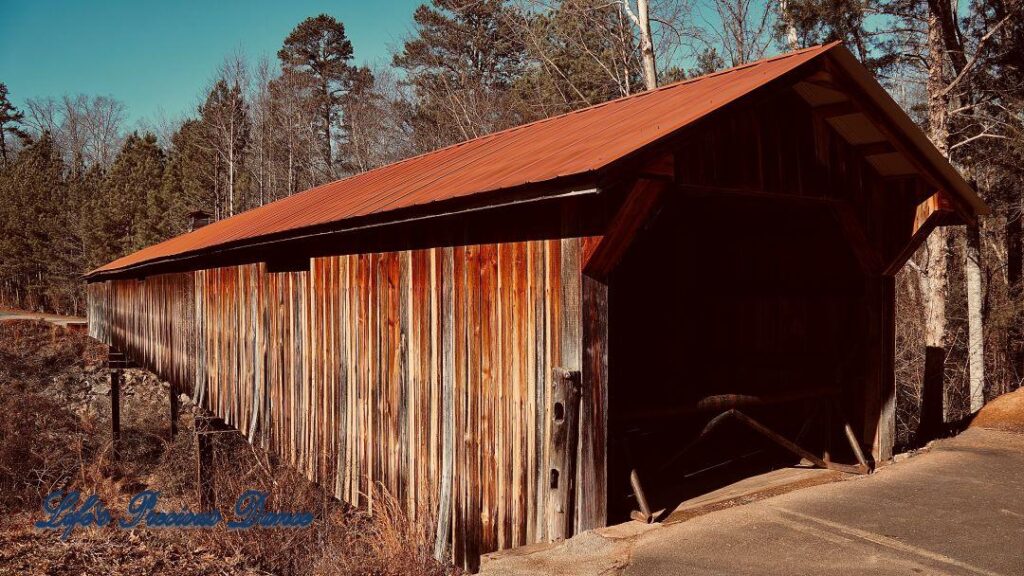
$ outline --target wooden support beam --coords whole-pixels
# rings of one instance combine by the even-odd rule
[[[918,426],[915,431],[914,442],[917,446],[922,446],[941,435],[945,426],[944,405],[944,376],[946,353],[945,347],[926,346],[922,382],[920,412]]]
[[[216,495],[214,477],[214,451],[212,434],[216,428],[212,418],[197,415],[195,422],[195,429],[197,444],[197,478],[198,498],[200,505],[200,511],[212,511],[216,506]]]
[[[863,416],[860,441],[861,445],[871,447],[872,460],[876,464],[891,459],[895,440],[895,278],[890,275],[868,276],[865,281],[864,312],[868,324],[865,380],[857,397],[861,399],[858,414]]]
[[[870,464],[865,456],[859,439],[856,435],[849,421],[846,416],[846,412],[843,408],[838,396],[833,396],[832,401],[832,406],[843,426],[843,432],[860,467],[863,473],[868,473],[871,469]]]
[[[938,190],[947,191],[953,188],[941,175],[937,176],[930,162],[903,131],[896,127],[893,122],[864,90],[854,82],[847,79],[843,72],[833,75],[846,94],[850,97],[852,102],[885,137],[892,144],[896,151],[901,153],[915,169],[921,178]],[[968,206],[966,201],[958,197],[949,197],[957,213],[967,222],[973,222],[975,218],[973,209]],[[827,60],[823,61],[826,69],[832,71],[837,65]]]
[[[574,523],[573,512],[575,508],[575,484],[579,411],[579,391],[580,373],[556,367],[552,378],[551,391],[550,437],[548,487],[548,538],[552,543],[572,536]]]
[[[640,169],[640,177],[662,178],[670,180],[675,176],[675,156],[671,151],[655,156],[655,158]]]
[[[647,523],[651,523],[654,519],[654,514],[652,511],[641,481],[637,463],[633,456],[631,442],[628,433],[623,442],[624,451],[630,471],[630,484],[639,509],[631,512],[630,517],[638,522]]]
[[[862,113],[861,111],[852,101],[845,101],[836,103],[820,105],[812,108],[812,113],[817,116],[826,120],[830,118]]]
[[[804,82],[832,90],[838,90],[838,89],[833,80],[831,73],[826,70],[822,69],[801,80]]]
[[[121,370],[115,368],[109,370],[110,378],[111,420],[112,446],[112,451],[114,459],[120,458],[121,431],[120,420],[120,398],[121,376]]]
[[[786,194],[757,190],[685,184],[680,184],[676,186],[680,193],[689,197],[705,199],[742,200],[750,200],[804,205],[829,207],[844,201],[824,196],[810,196],[794,194]]]
[[[826,469],[834,468],[836,464],[825,461],[820,457],[799,446],[776,432],[740,411],[735,409],[732,409],[727,412],[734,418],[756,432],[771,440],[781,447],[799,457],[806,459],[818,467]]]
[[[177,388],[173,381],[169,383],[170,418],[170,440],[173,441],[177,434],[178,428],[179,410],[180,412],[178,392]]]
[[[895,275],[912,256],[924,242],[935,227],[963,223],[959,215],[955,210],[952,203],[946,194],[942,192],[936,192],[919,204],[916,210],[911,236],[908,242],[885,268],[884,275]]]
[[[720,394],[707,396],[695,402],[684,404],[663,403],[649,408],[622,413],[617,416],[616,423],[635,425],[645,422],[670,420],[708,412],[721,412],[730,409],[781,405],[836,396],[842,392],[838,386],[824,386],[794,390],[782,393],[763,395],[741,394]]]
[[[581,392],[579,488],[577,529],[582,531],[605,526],[607,522],[607,457],[608,435],[608,286],[606,282],[584,275],[582,279],[582,302],[583,339],[582,388]]]
[[[853,206],[846,202],[839,202],[832,205],[832,212],[848,244],[864,272],[870,275],[877,275],[882,271],[883,265],[882,258],[871,242],[858,217],[854,211]]]
[[[860,155],[865,157],[870,156],[893,153],[897,151],[895,147],[887,140],[868,143],[857,145],[855,148]]]
[[[925,228],[928,222],[931,221],[936,225],[944,225],[954,223],[956,219],[956,214],[954,206],[946,194],[941,192],[936,192],[916,207],[913,234],[918,234],[918,232]]]
[[[635,183],[610,224],[606,233],[600,242],[596,243],[589,254],[584,254],[583,268],[585,274],[597,279],[605,279],[617,265],[628,249],[637,233],[644,225],[660,204],[661,196],[670,184],[662,179],[640,178]]]

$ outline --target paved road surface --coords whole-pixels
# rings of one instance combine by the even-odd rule
[[[931,451],[883,469],[871,476],[817,486],[702,516],[680,524],[650,528],[619,527],[601,535],[587,533],[553,549],[497,559],[485,567],[484,574],[615,574],[644,576],[678,574],[707,575],[908,575],[1024,575],[1024,435],[972,428],[959,437],[937,443]]]

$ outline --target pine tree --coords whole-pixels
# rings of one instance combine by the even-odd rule
[[[433,0],[432,6],[422,5],[415,11],[416,35],[405,42],[402,51],[393,58],[394,65],[404,70],[409,84],[414,88],[417,99],[413,120],[417,149],[426,150],[464,140],[521,123],[521,119],[510,112],[510,90],[524,70],[525,48],[514,27],[523,18],[502,0],[485,0],[469,3],[452,0]]]
[[[45,131],[36,141],[27,145],[4,173],[2,195],[5,200],[1,205],[0,225],[0,276],[7,281],[8,298],[16,305],[32,309],[47,308],[49,269],[52,260],[60,256],[55,250],[64,231],[57,215],[63,208],[66,193],[63,181],[63,166],[59,153],[51,136]]]
[[[159,234],[160,222],[154,222],[150,207],[157,201],[151,198],[152,191],[161,189],[165,158],[154,134],[148,133],[141,136],[137,133],[132,133],[128,137],[107,174],[104,182],[105,204],[99,214],[98,228],[102,231],[99,249],[109,261],[162,239]]]
[[[301,22],[290,34],[278,54],[284,72],[306,76],[314,88],[312,96],[319,113],[322,155],[329,174],[333,174],[332,131],[341,97],[349,90],[350,62],[353,55],[353,47],[346,35],[344,25],[333,17],[324,13]]]
[[[220,79],[214,85],[199,112],[205,141],[202,146],[214,156],[217,167],[218,180],[214,183],[217,199],[214,213],[218,218],[232,216],[236,211],[236,204],[241,205],[241,176],[250,134],[250,126],[248,114],[248,105],[238,83]]]
[[[45,288],[47,309],[76,315],[82,311],[84,303],[84,291],[80,276],[89,270],[87,258],[88,248],[88,228],[87,209],[91,198],[99,192],[98,167],[86,168],[83,156],[76,153],[59,189],[62,196],[47,209],[47,222],[50,229],[48,251],[49,256],[44,264],[46,277]]]
[[[550,12],[536,15],[523,28],[529,57],[535,64],[517,85],[518,101],[533,113],[526,114],[531,118],[544,117],[596,104],[643,90],[643,82],[639,60],[635,56],[631,26],[615,4],[590,0],[563,0]]]
[[[99,237],[100,231],[94,224],[105,216],[101,213],[108,208],[104,196],[105,192],[104,187],[105,173],[101,166],[95,164],[84,170],[75,170],[68,182],[69,196],[75,209],[75,221],[72,227],[72,231],[76,239],[74,248],[79,254],[79,274],[85,273],[106,263],[105,257],[109,255],[98,248],[104,245],[104,241]]]
[[[188,213],[192,211],[188,207],[187,200],[184,190],[181,158],[172,152],[166,163],[159,188],[153,188],[147,198],[147,218],[150,227],[149,233],[154,242],[173,237],[188,231]]]
[[[286,196],[330,180],[331,176],[322,170],[322,153],[318,151],[321,147],[312,128],[317,126],[319,115],[314,102],[307,95],[316,88],[311,78],[305,75],[286,71],[281,76],[271,81],[269,88],[269,100],[268,104],[270,121],[274,128],[269,145],[272,157],[272,170],[278,183],[274,188],[270,200]]]
[[[9,147],[7,141],[7,135],[10,134],[19,138],[24,141],[28,139],[27,133],[19,125],[23,120],[23,113],[18,110],[10,101],[8,95],[8,89],[5,83],[0,83],[0,162],[5,165],[8,163]]]
[[[789,40],[796,40],[795,48],[821,44],[837,40],[843,41],[868,68],[879,71],[884,70],[896,63],[900,54],[892,40],[890,23],[877,14],[890,10],[884,4],[890,0],[785,0],[785,12],[780,20],[777,32],[781,35],[792,36]],[[874,23],[869,24],[868,16],[875,13]],[[904,2],[908,0],[896,0],[890,4]],[[910,3],[918,4],[917,0],[909,0]]]
[[[353,69],[351,90],[342,100],[343,121],[338,150],[341,170],[346,173],[357,173],[390,163],[409,155],[406,145],[409,135],[403,122],[401,103],[396,94],[396,87],[392,76],[385,71],[377,78],[366,66]]]
[[[218,160],[215,151],[209,146],[204,127],[199,120],[192,119],[184,121],[171,138],[170,155],[180,178],[180,191],[187,211],[200,210],[218,216],[220,203]]]

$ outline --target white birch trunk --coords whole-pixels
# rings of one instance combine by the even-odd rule
[[[637,0],[637,9],[635,14],[632,10],[629,0],[623,0],[623,5],[625,10],[638,29],[640,37],[640,48],[645,86],[648,91],[657,88],[657,77],[656,64],[649,15],[649,0]]]
[[[968,347],[970,394],[970,413],[975,413],[983,407],[985,401],[984,394],[985,367],[983,309],[983,289],[981,259],[980,232],[978,225],[972,225],[967,228],[964,260],[967,296],[968,320]]]
[[[945,387],[943,370],[946,354],[946,300],[948,289],[948,232],[940,226],[930,234],[926,242],[927,251],[925,267],[920,275],[920,281],[924,310],[924,323],[926,358],[924,389],[922,400],[922,420],[945,418],[946,412],[944,407]],[[930,139],[944,156],[948,156],[948,129],[947,101],[942,92],[944,86],[945,54],[938,19],[934,14],[930,14],[928,35],[929,73],[927,80]]]
[[[926,250],[925,265],[918,276],[924,310],[924,327],[925,345],[929,347],[944,348],[946,336],[946,301],[948,278],[948,252],[947,248],[948,232],[945,228],[938,227],[926,239]]]
[[[788,9],[788,0],[780,0],[780,11],[785,27],[785,35],[786,43],[790,50],[794,50],[798,49],[799,45],[797,32]]]

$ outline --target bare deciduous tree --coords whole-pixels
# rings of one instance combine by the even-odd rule
[[[637,28],[640,40],[639,44],[645,85],[648,90],[653,90],[658,84],[654,45],[652,39],[649,10],[649,0],[636,0],[637,5],[635,11],[631,8],[630,0],[623,0],[621,4],[631,20]]]
[[[712,19],[717,19],[720,24],[716,25],[704,15],[705,23],[702,36],[708,48],[715,48],[725,57],[731,66],[736,66],[763,58],[771,46],[775,12],[769,3],[764,3],[753,0],[711,0],[701,10],[715,13]]]
[[[106,96],[89,96],[80,94],[75,96],[66,95],[58,100],[53,98],[31,99],[27,102],[28,114],[26,124],[34,134],[50,133],[65,160],[69,162],[79,160],[87,166],[109,167],[122,144],[126,117],[126,108],[122,102]]]

